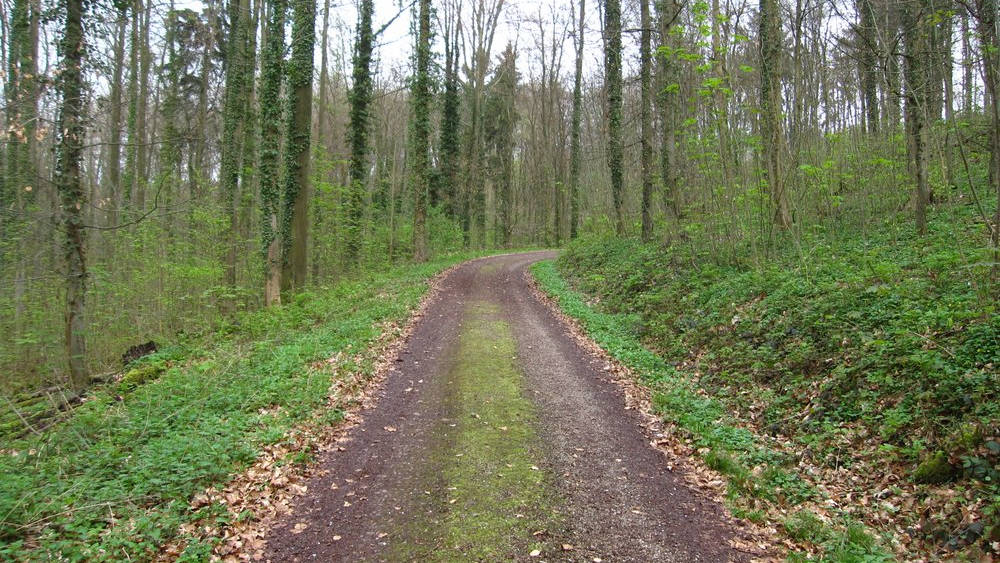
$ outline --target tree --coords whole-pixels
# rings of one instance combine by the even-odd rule
[[[614,220],[616,232],[621,236],[625,234],[624,203],[624,185],[622,123],[623,106],[622,87],[622,41],[620,0],[606,0],[604,29],[605,41],[605,82],[608,116],[607,120],[608,134],[608,163],[611,179],[611,188],[614,210]]]
[[[782,35],[778,0],[760,0],[759,9],[760,72],[761,82],[760,100],[761,106],[760,126],[765,162],[764,171],[768,189],[774,208],[773,223],[780,229],[788,229],[792,222],[786,193],[784,160],[786,148],[781,118],[782,104],[780,77],[779,71],[782,49]]]
[[[125,41],[128,16],[128,1],[118,0],[115,4],[118,19],[116,23],[115,44],[115,56],[111,86],[110,97],[109,148],[107,161],[109,202],[110,210],[107,222],[111,225],[115,225],[119,221],[117,212],[121,193],[121,159],[122,107],[122,92],[124,68]]]
[[[252,72],[252,66],[246,64],[245,48],[248,41],[250,18],[250,0],[230,0],[229,12],[231,28],[226,45],[225,91],[223,109],[223,128],[221,146],[220,184],[229,223],[226,233],[225,250],[225,283],[235,287],[237,251],[236,235],[238,228],[238,198],[242,161],[243,137],[245,121],[246,94],[248,85],[248,77]]]
[[[288,87],[287,131],[285,153],[285,175],[284,204],[282,235],[284,276],[282,281],[292,288],[301,289],[305,285],[307,273],[307,244],[309,219],[308,206],[310,188],[309,173],[312,115],[312,85],[315,36],[315,2],[311,0],[292,0],[293,17],[291,43],[291,59],[287,65]]]
[[[444,4],[444,12],[440,26],[443,32],[444,54],[445,60],[440,132],[439,164],[438,185],[431,195],[431,206],[443,202],[446,214],[451,218],[457,218],[460,206],[458,179],[461,151],[460,143],[461,115],[460,83],[459,78],[459,46],[461,1],[448,0]]]
[[[1000,38],[996,27],[1000,24],[1000,13],[997,0],[977,0],[975,5],[977,25],[982,46],[985,85],[990,103],[987,108],[990,126],[989,131],[990,150],[989,173],[988,177],[997,201],[990,237],[994,255],[993,260],[992,275],[996,291],[1000,291]]]
[[[4,216],[13,207],[18,208],[15,212],[20,222],[24,199],[32,195],[37,176],[34,159],[37,123],[37,30],[39,15],[33,3],[28,0],[15,0],[11,8],[7,58],[7,73],[8,81],[4,88],[7,101],[5,112],[7,121],[6,152],[6,172],[0,180],[0,236],[6,235],[4,229],[8,222]]]
[[[585,0],[579,0],[579,17],[575,32],[575,42],[576,54],[571,125],[570,176],[570,239],[576,238],[578,233],[579,215],[579,185],[581,158],[581,139],[582,99],[582,83],[583,55],[585,24]]]
[[[905,88],[906,110],[905,115],[909,140],[910,159],[913,166],[915,185],[914,200],[916,229],[919,235],[925,234],[927,227],[927,208],[929,201],[928,156],[928,137],[927,116],[930,86],[929,13],[927,0],[914,0],[903,10],[904,18],[905,70],[906,90]]]
[[[65,239],[63,243],[67,280],[65,327],[65,339],[69,364],[70,385],[77,390],[84,388],[89,380],[86,368],[86,336],[85,305],[87,285],[87,268],[85,254],[85,234],[82,222],[85,201],[81,173],[85,129],[84,125],[85,113],[83,61],[85,47],[83,20],[85,13],[85,0],[60,0],[64,16],[64,27],[59,46],[60,64],[56,88],[60,102],[57,129],[57,148],[54,180],[61,200],[61,223]]]
[[[370,117],[370,107],[373,95],[373,83],[371,72],[375,37],[372,27],[372,22],[374,7],[373,0],[360,0],[359,13],[353,59],[353,84],[349,95],[350,109],[349,141],[351,153],[350,158],[347,210],[347,253],[349,261],[356,262],[360,256],[364,198],[369,166],[369,154],[368,138]]]
[[[281,304],[281,280],[285,246],[281,239],[283,231],[281,182],[280,176],[281,108],[280,96],[283,74],[284,32],[287,7],[285,0],[270,0],[265,40],[261,64],[261,104],[259,154],[261,206],[261,239],[266,271],[265,278],[265,305]]]
[[[859,19],[857,31],[860,69],[861,75],[861,98],[865,112],[868,133],[875,135],[879,128],[879,105],[877,91],[877,63],[878,45],[876,35],[876,18],[873,4],[873,0],[857,0],[856,9]]]
[[[514,223],[513,210],[513,160],[515,124],[517,119],[515,101],[517,84],[516,55],[512,44],[508,44],[502,55],[501,60],[489,85],[485,111],[485,137],[491,173],[497,192],[497,239],[502,247],[507,248],[511,243]]]
[[[413,163],[410,174],[410,188],[413,194],[414,207],[413,228],[413,257],[415,261],[422,262],[428,258],[427,211],[427,203],[431,170],[429,150],[430,120],[430,71],[431,53],[430,0],[420,0],[415,53],[415,69],[411,87],[412,105],[412,126],[413,136],[412,145]]]
[[[641,211],[641,236],[644,241],[652,240],[653,229],[651,213],[651,204],[653,184],[652,141],[652,113],[651,109],[652,87],[651,77],[652,69],[651,39],[652,25],[649,8],[649,0],[640,0],[640,22],[641,30],[640,49],[641,117],[641,147],[640,151],[642,192]]]
[[[664,206],[670,210],[676,219],[680,214],[678,182],[678,171],[675,122],[680,111],[678,102],[680,85],[677,81],[677,66],[674,60],[674,44],[677,40],[672,30],[673,21],[680,13],[681,5],[669,0],[658,0],[656,4],[659,34],[661,43],[658,58],[659,62],[657,70],[658,88],[659,93],[657,97],[660,125],[660,173],[663,191]]]
[[[466,147],[466,162],[463,199],[462,224],[466,245],[472,244],[473,226],[479,237],[479,245],[484,246],[486,242],[485,215],[486,192],[481,177],[483,167],[484,137],[483,107],[485,88],[494,37],[503,10],[504,0],[473,0],[471,22],[467,29],[469,45],[466,50],[469,57],[465,65],[467,76],[468,112],[469,116]]]

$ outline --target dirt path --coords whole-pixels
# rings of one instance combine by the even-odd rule
[[[601,365],[574,342],[560,322],[534,297],[523,276],[528,265],[552,253],[532,253],[489,258],[464,264],[445,280],[439,297],[426,311],[385,382],[377,406],[364,413],[364,421],[351,432],[351,438],[321,460],[323,470],[308,483],[309,492],[270,533],[267,558],[272,561],[437,560],[710,561],[745,560],[745,555],[730,549],[727,540],[734,533],[720,507],[686,485],[682,477],[669,470],[663,455],[651,448],[635,413],[624,409],[621,391],[606,379]]]

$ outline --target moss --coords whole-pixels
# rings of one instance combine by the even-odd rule
[[[454,409],[454,416],[435,430],[434,445],[422,487],[430,493],[412,513],[422,515],[405,523],[402,532],[403,540],[393,547],[393,560],[505,560],[538,547],[531,532],[543,529],[553,532],[560,524],[556,512],[558,501],[550,474],[540,463],[544,457],[536,427],[537,420],[533,404],[522,393],[522,374],[515,364],[516,345],[508,324],[497,319],[497,309],[491,305],[475,303],[467,307],[455,363],[448,376],[450,396],[446,399]]]
[[[949,482],[955,478],[956,473],[955,469],[948,461],[947,455],[942,451],[937,451],[918,466],[913,475],[913,481],[920,484],[939,484]]]
[[[158,378],[165,370],[166,366],[159,362],[144,363],[130,370],[124,375],[119,383],[118,388],[118,393],[125,393],[133,390],[137,387]]]

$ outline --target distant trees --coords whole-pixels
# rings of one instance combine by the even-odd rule
[[[196,7],[132,0],[80,5],[81,73],[62,69],[75,29],[72,18],[47,18],[38,0],[5,0],[0,66],[4,69],[0,185],[0,287],[0,333],[14,335],[0,346],[0,371],[49,382],[106,368],[137,333],[144,339],[214,326],[208,318],[286,301],[290,293],[339,276],[459,248],[553,244],[594,231],[690,246],[723,261],[750,247],[762,260],[776,243],[841,228],[871,229],[875,218],[901,211],[912,215],[915,231],[934,233],[935,206],[972,203],[992,255],[974,263],[1000,275],[1000,120],[996,1],[978,0],[956,6],[937,0],[854,0],[834,5],[817,0],[702,1],[646,0],[633,5],[553,2],[525,15],[502,0],[421,0],[397,13],[376,14],[374,0],[358,0],[354,29],[344,28],[335,5],[324,10],[316,69],[316,6],[300,0],[212,0]],[[402,53],[380,51],[380,33],[413,13],[412,65]],[[587,40],[586,27],[597,25],[603,34]],[[517,39],[495,53],[496,40]]]

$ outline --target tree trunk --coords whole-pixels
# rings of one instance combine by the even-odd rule
[[[904,23],[906,98],[906,117],[915,185],[914,201],[916,230],[919,235],[927,234],[927,208],[929,201],[927,108],[930,91],[930,54],[927,4],[927,0],[921,0],[918,4],[904,11]]]
[[[225,284],[233,288],[236,284],[237,241],[236,236],[238,228],[237,195],[239,191],[239,182],[241,171],[242,140],[246,82],[247,73],[244,62],[250,6],[250,0],[230,0],[232,3],[229,10],[231,25],[230,33],[227,39],[222,141],[221,152],[220,179],[224,205],[229,222],[225,238]]]
[[[997,28],[1000,19],[997,0],[977,0],[976,6],[979,32],[983,47],[984,81],[989,100],[988,108],[990,123],[990,148],[991,154],[989,170],[989,181],[995,193],[997,204],[991,232],[991,244],[994,251],[992,273],[994,292],[1000,294],[1000,43]]]
[[[652,125],[651,98],[652,94],[651,73],[652,60],[651,47],[651,21],[649,7],[649,0],[640,0],[641,35],[640,44],[641,120],[641,147],[640,152],[642,183],[641,221],[642,229],[641,234],[642,240],[647,241],[652,239],[653,229],[651,211],[651,203],[653,183],[652,142]]]
[[[765,155],[765,175],[767,186],[774,209],[773,223],[780,229],[788,229],[792,223],[787,198],[784,174],[785,144],[781,121],[782,105],[781,88],[779,71],[782,47],[782,35],[778,0],[760,0],[760,45],[761,109],[760,126]]]
[[[82,223],[82,213],[85,203],[81,174],[84,137],[84,79],[82,68],[84,49],[83,22],[85,7],[84,0],[61,0],[65,16],[64,30],[59,46],[61,61],[57,83],[60,104],[58,122],[55,182],[62,203],[62,224],[65,236],[64,249],[67,279],[65,330],[65,339],[71,386],[78,391],[87,385],[85,334],[86,326],[84,317],[87,280],[85,253],[85,235]]]
[[[583,58],[583,53],[585,29],[585,0],[579,0],[579,18],[575,32],[576,59],[575,66],[571,132],[570,179],[570,238],[575,239],[578,234],[580,215],[579,188],[581,157],[582,86]]]
[[[118,18],[115,43],[115,58],[110,95],[110,110],[108,160],[107,166],[108,186],[108,206],[107,221],[110,226],[118,223],[118,208],[121,189],[120,171],[121,167],[122,94],[122,83],[124,64],[125,43],[127,16],[127,9],[123,6],[118,14]]]
[[[461,114],[460,86],[458,72],[459,68],[459,22],[458,5],[453,2],[445,4],[445,11],[442,24],[445,62],[440,139],[440,186],[433,192],[437,196],[431,198],[431,204],[443,203],[445,213],[449,218],[456,219],[460,216],[461,205],[458,181],[459,161],[461,152],[460,141]]]
[[[347,258],[350,263],[356,264],[360,257],[362,226],[364,215],[364,198],[369,166],[369,147],[368,138],[373,85],[371,67],[374,45],[374,36],[372,28],[372,20],[374,7],[373,0],[361,0],[360,5],[353,65],[353,84],[350,94],[350,114],[349,137],[351,148],[347,227]]]
[[[281,182],[280,172],[281,114],[280,92],[282,87],[285,17],[287,6],[285,0],[270,0],[266,32],[261,64],[261,85],[260,90],[261,104],[259,150],[262,249],[265,253],[266,278],[265,287],[265,306],[280,304],[280,293],[282,282],[283,257],[286,246],[282,241],[283,230]]]
[[[315,38],[315,2],[311,0],[293,0],[293,19],[291,43],[291,60],[288,66],[288,122],[285,155],[286,169],[285,173],[286,181],[284,197],[283,229],[284,261],[286,268],[285,282],[292,288],[301,289],[305,285],[307,273],[308,206],[310,187],[310,139],[312,119],[312,85]]]
[[[608,163],[610,172],[616,234],[621,236],[625,235],[622,127],[623,100],[622,91],[622,58],[621,15],[620,0],[605,0],[605,76],[608,118]]]
[[[413,259],[418,262],[426,261],[428,257],[428,245],[426,225],[427,213],[427,203],[430,174],[429,142],[430,126],[430,68],[431,56],[430,33],[430,0],[419,0],[418,35],[416,42],[416,65],[412,88],[413,122],[413,161],[410,181],[414,204],[413,233]]]
[[[866,113],[867,131],[873,135],[877,134],[879,126],[879,108],[877,88],[877,60],[878,46],[875,25],[875,15],[872,0],[858,0],[856,7],[859,16],[858,36],[860,41],[859,48],[859,57],[861,81],[861,95]]]
[[[678,183],[675,117],[679,112],[676,106],[679,84],[675,84],[676,74],[673,62],[669,56],[662,54],[659,58],[658,73],[658,100],[661,132],[660,174],[663,185],[663,194],[664,206],[672,212],[674,218],[679,218],[681,205]],[[681,8],[677,3],[666,0],[660,0],[656,3],[660,40],[662,45],[670,47],[673,42],[671,38],[672,20]]]

